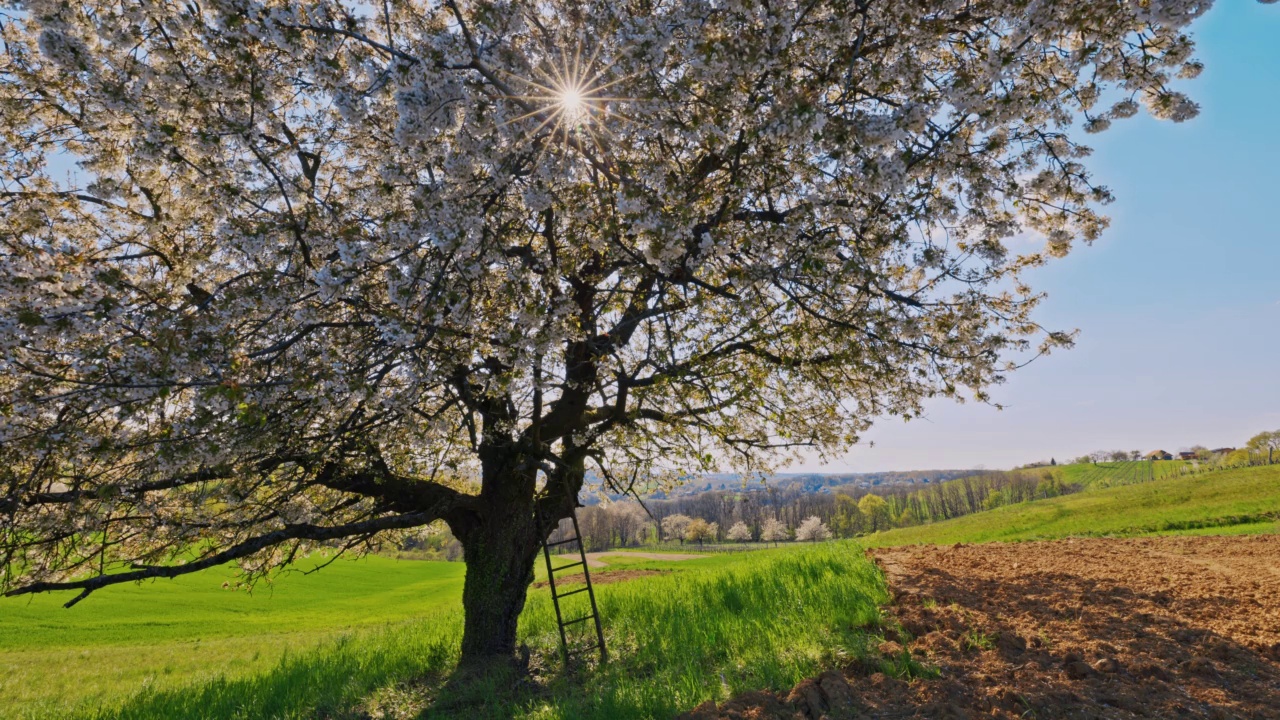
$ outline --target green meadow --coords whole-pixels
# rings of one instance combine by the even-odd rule
[[[461,563],[394,561],[379,557],[337,562],[317,574],[289,574],[250,595],[221,588],[223,576],[211,572],[168,581],[105,589],[69,611],[59,608],[59,597],[0,600],[0,718],[284,718],[398,716],[493,718],[635,718],[663,716],[748,689],[788,687],[825,666],[863,655],[879,641],[874,634],[886,592],[879,574],[854,543],[829,543],[666,563],[629,559],[619,566],[664,572],[596,589],[612,660],[600,669],[565,674],[561,669],[554,613],[545,588],[533,588],[520,627],[542,689],[512,696],[499,686],[469,690],[467,697],[452,696],[444,682],[455,660],[460,634]]]
[[[1280,466],[1245,468],[1141,483],[1130,465],[1064,467],[1067,479],[1088,481],[1084,492],[1004,507],[939,523],[878,533],[860,540],[717,554],[673,563],[620,554],[606,556],[609,567],[591,573],[605,581],[613,572],[651,570],[654,574],[596,587],[611,659],[605,666],[562,670],[553,611],[546,586],[532,588],[520,627],[535,685],[511,692],[512,677],[499,677],[460,688],[448,682],[460,638],[462,563],[397,560],[379,556],[337,561],[317,573],[290,572],[247,593],[222,585],[233,576],[225,568],[186,577],[103,589],[69,611],[59,607],[69,596],[0,599],[0,718],[107,720],[154,718],[366,718],[370,717],[563,718],[665,718],[703,702],[751,689],[784,689],[826,667],[875,656],[880,605],[888,598],[881,576],[862,552],[863,546],[1028,540],[1065,537],[1275,532],[1280,514]],[[584,594],[566,600],[567,617],[582,614]],[[898,676],[919,669],[877,659]],[[303,569],[327,560],[316,556]],[[539,559],[536,577],[546,577]]]
[[[1276,531],[1280,510],[1280,465],[1233,469],[1187,477],[1165,477],[1152,482],[1108,486],[1099,482],[1083,492],[1008,506],[925,525],[886,531],[862,539],[870,546],[924,543],[942,544],[1045,539],[1072,536],[1122,536],[1176,534],[1232,534]],[[1066,478],[1086,477],[1094,466],[1067,466]]]
[[[1196,468],[1195,462],[1181,460],[1153,461],[1134,461],[1083,463],[1058,466],[1057,469],[1066,483],[1081,486],[1088,489],[1099,489],[1134,483],[1173,478]]]
[[[271,584],[261,584],[251,593],[223,588],[224,581],[235,579],[229,571],[219,570],[166,580],[104,588],[70,610],[60,605],[75,594],[44,595],[0,600],[0,718],[19,708],[48,707],[63,713],[70,704],[101,702],[135,690],[168,686],[188,679],[265,671],[288,654],[308,650],[341,632],[405,622],[431,612],[458,609],[464,567],[457,563],[419,563],[375,557],[336,562],[317,574],[287,573]]]

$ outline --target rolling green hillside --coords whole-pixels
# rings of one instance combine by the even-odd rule
[[[461,564],[371,559],[338,562],[315,575],[291,575],[251,596],[221,589],[221,575],[210,572],[146,585],[109,588],[69,611],[57,607],[59,597],[0,600],[0,718],[362,718],[382,708],[424,710],[424,696],[443,704],[438,687],[454,663],[460,634]],[[534,588],[521,622],[521,637],[530,647],[548,690],[508,703],[499,685],[473,698],[463,717],[632,718],[667,716],[723,694],[764,687],[782,689],[842,658],[855,657],[878,642],[857,628],[874,628],[885,593],[881,578],[856,544],[832,543],[670,562],[625,562],[626,571],[662,569],[662,573],[597,588],[613,662],[584,679],[560,676],[557,632],[546,588]],[[423,678],[427,684],[410,693],[404,684]]]
[[[1173,477],[1150,482],[1104,487],[1097,476],[1092,480],[1093,489],[1048,499],[1011,505],[931,524],[882,532],[864,538],[865,543],[875,546],[909,544],[1002,541],[1082,536],[1184,533],[1238,533],[1275,531],[1280,513],[1280,465],[1227,470],[1188,477]],[[1077,483],[1091,465],[1067,466],[1067,479]],[[1074,478],[1069,468],[1077,468]]]
[[[152,718],[363,718],[380,714],[454,718],[447,679],[459,642],[462,564],[369,558],[339,561],[317,574],[291,573],[251,594],[223,588],[224,569],[168,581],[107,588],[69,611],[58,607],[65,597],[47,596],[0,600],[0,717],[101,719]],[[845,541],[666,562],[620,557],[592,575],[652,570],[659,573],[597,588],[613,661],[603,668],[573,677],[559,673],[558,639],[546,588],[534,587],[520,627],[543,691],[513,698],[501,691],[508,678],[464,700],[472,703],[456,713],[470,718],[632,718],[668,716],[704,701],[751,689],[783,689],[817,670],[867,653],[875,646],[878,605],[887,598],[882,580],[856,543]],[[1060,467],[1064,480],[1085,486],[1083,492],[1003,507],[928,525],[877,533],[862,539],[866,545],[1003,541],[1090,535],[1274,532],[1280,515],[1280,466],[1245,468],[1180,478],[1156,465],[1156,481],[1142,481],[1140,462]]]
[[[286,654],[306,650],[342,631],[400,622],[459,607],[464,566],[459,563],[401,562],[378,557],[336,562],[316,575],[286,574],[272,585],[259,585],[252,594],[222,588],[223,580],[233,578],[227,570],[214,570],[174,579],[104,588],[70,610],[60,606],[75,593],[0,599],[0,717],[9,717],[4,708],[52,700],[92,700],[118,696],[122,690],[162,686],[188,678],[220,673],[241,674],[269,669]]]
[[[1085,463],[1059,466],[1063,481],[1069,484],[1090,488],[1103,488],[1161,479],[1172,478],[1198,468],[1193,462],[1180,460],[1158,461],[1141,461]]]

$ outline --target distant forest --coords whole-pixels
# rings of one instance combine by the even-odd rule
[[[745,482],[737,475],[708,476],[683,487],[678,495],[650,497],[640,501],[620,494],[578,509],[578,520],[585,549],[590,552],[629,547],[683,545],[694,541],[700,547],[795,539],[797,530],[808,518],[817,518],[833,538],[849,538],[876,531],[934,522],[1007,505],[1073,493],[1091,486],[1113,486],[1248,465],[1269,464],[1278,460],[1279,430],[1252,437],[1245,447],[1214,450],[1196,447],[1195,459],[1165,461],[1133,460],[1141,454],[1133,451],[1101,451],[1076,459],[1072,464],[1036,463],[1009,471],[942,470],[841,475],[803,474],[775,476],[767,482]],[[442,527],[405,539],[401,549],[423,558],[461,559],[461,546]],[[550,539],[554,541],[567,537],[570,525],[565,520]],[[766,523],[772,522],[773,530],[766,537]]]
[[[743,480],[742,476],[731,474],[718,474],[706,475],[666,493],[660,492],[652,494],[652,500],[669,499],[719,490],[724,491],[761,491],[766,487],[781,489],[794,489],[810,492],[819,492],[860,487],[867,488],[901,484],[906,485],[935,483],[981,473],[982,469],[960,469],[929,470],[831,474],[825,473],[791,473],[772,476],[766,481]],[[627,500],[628,496],[620,494],[606,494],[605,498],[615,501]],[[588,504],[599,504],[599,495],[585,499]]]
[[[729,539],[730,530],[740,523],[746,526],[751,541],[762,541],[766,521],[781,521],[791,539],[805,519],[816,516],[835,538],[848,538],[879,530],[946,519],[1009,503],[1054,496],[1080,489],[1064,481],[1062,469],[1046,467],[1008,471],[937,471],[836,476],[810,475],[783,476],[764,484],[746,485],[731,477],[694,485],[714,488],[668,498],[624,499],[588,505],[578,510],[578,521],[585,549],[590,552],[626,547],[684,545],[683,522],[665,522],[668,518],[699,519],[711,526],[698,534],[698,545],[723,543]],[[445,530],[408,538],[402,548],[423,557],[461,560],[461,547]],[[570,533],[569,521],[564,521],[550,540],[558,541]]]
[[[652,544],[682,543],[683,539],[664,532],[664,519],[677,514],[715,524],[715,542],[724,541],[730,528],[744,522],[756,542],[767,519],[777,519],[793,532],[808,517],[818,517],[836,538],[847,538],[874,531],[947,519],[1006,504],[1059,495],[1080,489],[1064,481],[1061,469],[1048,467],[1023,470],[983,472],[941,482],[871,486],[844,484],[829,492],[813,492],[803,481],[759,489],[714,490],[673,498],[623,502],[585,507],[579,510],[579,524],[587,551]]]

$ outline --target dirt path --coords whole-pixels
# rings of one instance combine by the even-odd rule
[[[871,552],[885,572],[894,595],[880,652],[887,658],[907,652],[921,665],[936,669],[938,678],[903,681],[880,673],[874,664],[853,665],[801,683],[787,697],[754,692],[716,707],[702,706],[685,717],[765,720],[771,718],[968,718],[1113,719],[1133,718],[1280,719],[1280,536],[1064,540],[1032,543],[887,548]]]
[[[624,582],[642,577],[661,575],[671,572],[670,570],[619,570],[593,576],[593,585],[596,586]],[[581,572],[557,577],[557,587],[563,592],[567,587],[580,584],[585,582],[585,575]],[[533,582],[531,588],[540,589],[548,587],[549,583],[545,580]]]
[[[588,566],[592,568],[605,568],[609,564],[599,559],[606,555],[617,555],[627,557],[634,557],[658,561],[675,561],[702,558],[707,556],[702,554],[631,552],[595,552],[586,554]]]

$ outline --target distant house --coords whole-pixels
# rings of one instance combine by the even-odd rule
[[[1173,456],[1169,452],[1162,450],[1156,450],[1149,453],[1144,457],[1149,460],[1172,460]]]
[[[1179,453],[1179,458],[1182,460],[1194,460],[1198,458],[1198,453],[1194,451],[1184,451]]]
[[[1216,455],[1225,455],[1235,451],[1235,448],[1225,447],[1211,450],[1210,452]]]

